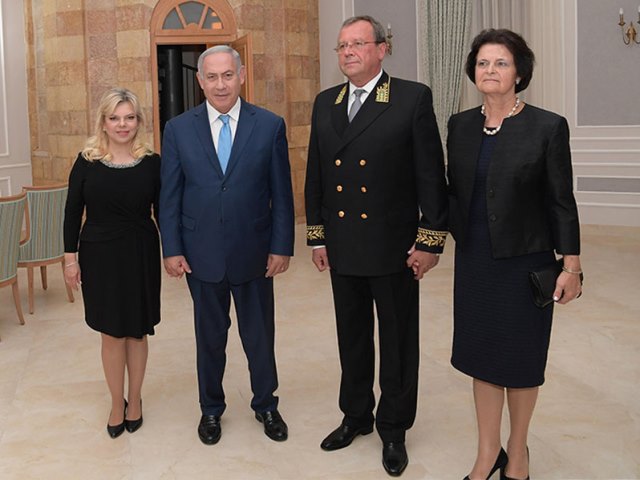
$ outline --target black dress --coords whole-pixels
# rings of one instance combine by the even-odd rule
[[[146,334],[154,335],[154,326],[160,322],[160,280],[161,266],[158,230],[151,214],[156,212],[160,185],[160,157],[155,154],[141,158],[124,168],[106,164],[99,161],[89,162],[79,155],[70,173],[68,198],[65,213],[64,232],[65,252],[78,251],[86,322],[93,329],[117,338],[128,337],[142,338]],[[86,219],[80,233],[80,227],[86,206]]]
[[[485,194],[487,174],[496,137],[484,135],[477,164],[473,195],[469,212],[469,221],[464,249],[456,245],[454,292],[454,330],[452,364],[455,368],[477,379],[505,387],[520,388],[539,386],[543,383],[551,330],[553,304],[541,310],[534,305],[528,279],[528,272],[551,263],[555,257],[552,251],[529,254],[509,258],[493,259]]]

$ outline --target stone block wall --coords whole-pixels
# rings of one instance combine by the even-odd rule
[[[114,86],[123,86],[135,92],[140,98],[149,122],[146,128],[148,142],[152,143],[152,94],[151,69],[149,19],[158,0],[25,0],[25,16],[28,46],[29,111],[34,185],[67,181],[69,169],[86,139],[93,131],[96,108],[103,91]],[[284,117],[287,124],[296,214],[301,222],[304,216],[303,190],[312,103],[319,89],[319,53],[318,0],[228,0],[235,14],[239,36],[250,34],[252,39],[254,72],[254,102]]]

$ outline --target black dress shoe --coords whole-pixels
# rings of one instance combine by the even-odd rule
[[[408,458],[404,442],[385,442],[383,445],[382,463],[385,470],[390,476],[400,476],[408,465]]]
[[[524,479],[517,479],[506,475],[506,463],[509,463],[507,458],[507,462],[505,462],[505,466],[501,469],[500,475],[500,479],[503,480],[530,480],[530,476],[529,475]],[[526,449],[527,455],[528,462],[530,459],[528,445]],[[506,457],[506,452],[505,455]]]
[[[221,436],[221,432],[220,417],[213,415],[202,415],[198,428],[198,434],[201,441],[207,445],[212,445],[217,443]]]
[[[134,420],[129,420],[125,418],[124,424],[125,428],[129,433],[133,433],[139,429],[142,425],[143,423],[143,419],[142,412],[140,416],[138,419]],[[140,400],[140,407],[142,411],[142,403]]]
[[[124,420],[123,422],[119,424],[114,426],[107,424],[107,431],[110,437],[114,439],[118,437],[123,433],[125,429],[125,425]]]
[[[361,427],[352,427],[342,423],[338,428],[333,431],[322,441],[320,446],[323,450],[330,451],[341,449],[349,446],[358,435],[365,435],[370,434],[373,430],[373,426]]]
[[[494,464],[487,477],[485,477],[489,480],[498,469],[500,470],[500,476],[501,480],[505,479],[504,478],[504,470],[508,462],[508,457],[506,452],[501,448]],[[470,480],[470,477],[468,475],[462,480]]]
[[[126,422],[123,418],[123,422],[119,424],[114,426],[107,424],[107,431],[110,437],[114,439],[118,437],[124,432],[125,428],[125,422]],[[126,399],[125,401],[124,399],[124,415],[126,418],[127,403]]]
[[[277,410],[260,413],[256,411],[255,418],[264,425],[264,432],[269,438],[275,441],[285,441],[288,437],[288,427]]]

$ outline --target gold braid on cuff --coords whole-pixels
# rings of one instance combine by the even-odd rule
[[[307,240],[311,241],[318,240],[325,240],[325,229],[323,225],[307,225]]]
[[[419,226],[416,241],[415,243],[430,247],[444,247],[446,239],[447,233],[446,231],[439,231],[431,230],[420,227]]]

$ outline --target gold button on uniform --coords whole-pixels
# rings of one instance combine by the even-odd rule
[[[362,193],[366,193],[367,191],[367,190],[366,186],[361,186],[360,190],[361,190]]]
[[[343,211],[339,211],[338,214],[339,217],[342,218],[345,216],[345,212]]]
[[[335,161],[335,165],[339,167],[341,164],[342,163],[340,159],[336,159]]]
[[[338,192],[342,192],[343,191],[343,187],[341,185],[337,185],[336,188],[336,189]]]
[[[365,159],[361,159],[359,162],[360,167],[361,166],[365,166],[367,162],[366,161]]]
[[[361,216],[362,219],[367,219],[368,217],[366,213],[362,213]]]

